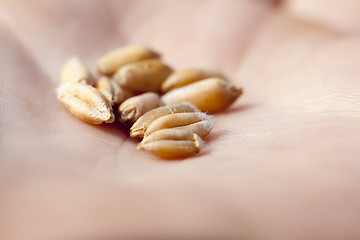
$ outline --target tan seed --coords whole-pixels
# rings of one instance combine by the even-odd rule
[[[161,129],[152,133],[142,140],[142,143],[144,143],[161,140],[191,140],[193,137],[194,133],[201,137],[202,138],[208,135],[210,132],[213,126],[213,120],[211,119],[207,119],[209,120],[205,120],[185,126],[172,128]]]
[[[155,120],[160,117],[166,115],[175,113],[188,112],[199,112],[199,111],[195,106],[190,103],[181,103],[179,104],[164,106],[154,109],[146,113],[137,120],[133,125],[130,130],[130,136],[134,138],[137,137],[143,137],[145,132],[150,124]]]
[[[190,131],[197,134],[198,135],[202,138],[206,137],[211,131],[213,127],[214,123],[214,122],[213,118],[208,118],[210,119],[207,119],[194,123],[184,126],[172,128],[174,131],[182,131],[182,130],[186,131]]]
[[[175,88],[181,87],[197,81],[202,80],[207,78],[216,77],[225,79],[226,78],[223,74],[216,72],[205,70],[189,68],[188,69],[184,69],[182,70],[176,71],[169,75],[169,77],[162,83],[161,88],[162,92],[167,92]]]
[[[57,90],[58,98],[65,108],[71,112],[76,117],[90,123],[96,124],[100,124],[104,122],[109,123],[113,122],[115,118],[113,112],[110,102],[95,88],[86,84],[80,83],[67,82],[60,84]]]
[[[119,121],[126,123],[133,123],[138,119],[144,114],[149,111],[162,105],[159,95],[155,93],[150,92],[148,93],[140,94],[140,95],[132,97],[126,100],[120,105],[119,109],[120,117]]]
[[[203,142],[201,138],[195,134],[193,134],[193,140],[163,140],[155,141],[144,143],[139,143],[137,148],[140,150],[144,150],[149,152],[160,157],[169,159],[185,157],[199,152],[203,144]]]
[[[131,63],[124,66],[119,69],[114,76],[114,79],[123,87],[129,89],[133,91],[139,91],[143,92],[148,91],[153,91],[155,92],[160,90],[161,84],[168,76],[173,70],[159,60],[155,59],[150,59],[152,60],[148,60]]]
[[[161,129],[149,135],[140,142],[142,143],[146,143],[161,140],[193,140],[194,136],[194,133],[191,131],[186,130],[182,129],[170,128],[166,128],[168,129]]]
[[[60,82],[64,83],[67,82],[76,82],[85,83],[91,85],[93,84],[93,80],[87,68],[84,63],[80,60],[80,58],[75,56],[66,61],[62,68],[61,73]]]
[[[211,116],[201,112],[191,112],[189,113],[179,113],[171,114],[160,117],[151,123],[150,125],[145,132],[144,136],[146,137],[152,133],[161,129],[179,127],[185,126],[198,122],[205,120],[207,120],[211,118]]]
[[[156,52],[147,47],[143,46],[133,45],[122,47],[114,50],[101,57],[98,62],[97,66],[99,73],[106,75],[111,75],[115,73],[119,68],[127,64],[139,61],[150,59],[155,59],[160,58],[160,55]]]
[[[128,90],[121,88],[116,82],[112,80],[107,77],[103,76],[98,81],[95,86],[112,104],[113,105],[117,105],[124,101],[126,99],[134,95]]]
[[[173,104],[177,104],[183,102],[189,102],[193,104],[197,107],[202,111],[207,112],[216,112],[224,109],[231,105],[242,93],[242,89],[235,86],[219,78],[209,78],[172,90],[165,94],[162,98],[163,102],[167,105]]]

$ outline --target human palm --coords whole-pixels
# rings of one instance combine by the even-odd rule
[[[343,239],[360,236],[357,226],[360,216],[359,192],[360,88],[360,71],[359,64],[360,46],[355,23],[343,32],[336,30],[321,22],[301,20],[265,1],[31,1],[2,1],[0,13],[0,75],[1,151],[3,184],[0,205],[3,239],[43,239],[124,237],[175,236],[182,238],[198,236],[219,238],[274,239]],[[244,87],[244,96],[226,111],[215,115],[215,126],[200,154],[184,160],[166,161],[136,150],[136,142],[128,137],[127,129],[119,124],[94,126],[80,121],[68,113],[57,100],[54,91],[58,81],[60,67],[70,55],[79,55],[90,66],[95,66],[96,59],[108,50],[130,43],[146,44],[161,52],[164,60],[175,68],[194,67],[219,70],[226,73],[234,83]]]

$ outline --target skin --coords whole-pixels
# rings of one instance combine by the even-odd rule
[[[311,7],[311,1],[245,1],[39,1],[11,1],[1,0],[0,5],[0,125],[0,239],[81,239],[158,238],[257,239],[359,239],[360,201],[360,147],[360,72],[359,63],[360,49],[358,15],[350,14],[360,6],[358,1],[346,1],[335,9],[323,0]],[[94,70],[96,59],[108,50],[129,43],[144,43],[163,53],[164,59],[175,68],[200,67],[223,72],[236,84],[243,86],[245,95],[229,109],[215,116],[215,126],[200,154],[188,159],[176,161],[164,161],[136,149],[136,142],[128,137],[128,131],[120,125],[92,126],[72,117],[56,99],[54,89],[58,82],[60,68],[67,57],[77,54]]]

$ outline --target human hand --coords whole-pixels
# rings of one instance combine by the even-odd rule
[[[0,235],[4,239],[118,238],[125,237],[189,237],[265,239],[358,239],[359,205],[359,136],[360,83],[358,25],[354,20],[336,22],[347,15],[332,18],[318,6],[317,14],[308,11],[311,1],[294,1],[281,9],[266,1],[38,1],[2,1],[0,13],[0,78],[3,85],[0,90],[2,182],[0,204]],[[54,90],[57,84],[60,68],[65,59],[74,54],[80,55],[90,66],[94,66],[97,58],[108,50],[129,43],[144,43],[160,51],[165,61],[175,68],[194,67],[213,69],[225,72],[237,85],[243,86],[245,94],[228,110],[214,116],[216,124],[201,154],[181,161],[165,161],[136,150],[136,144],[120,124],[95,126],[82,122],[69,114],[57,101]],[[355,1],[349,1],[349,9],[338,12],[350,12],[360,5]]]

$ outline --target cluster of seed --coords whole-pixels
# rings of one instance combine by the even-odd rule
[[[65,108],[78,118],[93,124],[110,123],[115,121],[113,110],[117,108],[119,113],[119,121],[130,127],[130,137],[143,139],[139,144],[138,149],[147,151],[164,158],[174,158],[185,157],[200,151],[203,143],[202,139],[208,135],[213,127],[213,119],[207,113],[213,113],[224,109],[231,105],[242,93],[242,89],[234,86],[220,73],[197,69],[186,69],[174,71],[167,65],[160,60],[160,55],[151,49],[143,46],[126,46],[110,52],[99,59],[97,66],[100,76],[96,81],[83,62],[77,57],[70,58],[64,65],[61,72],[60,84],[57,90],[58,98]]]

